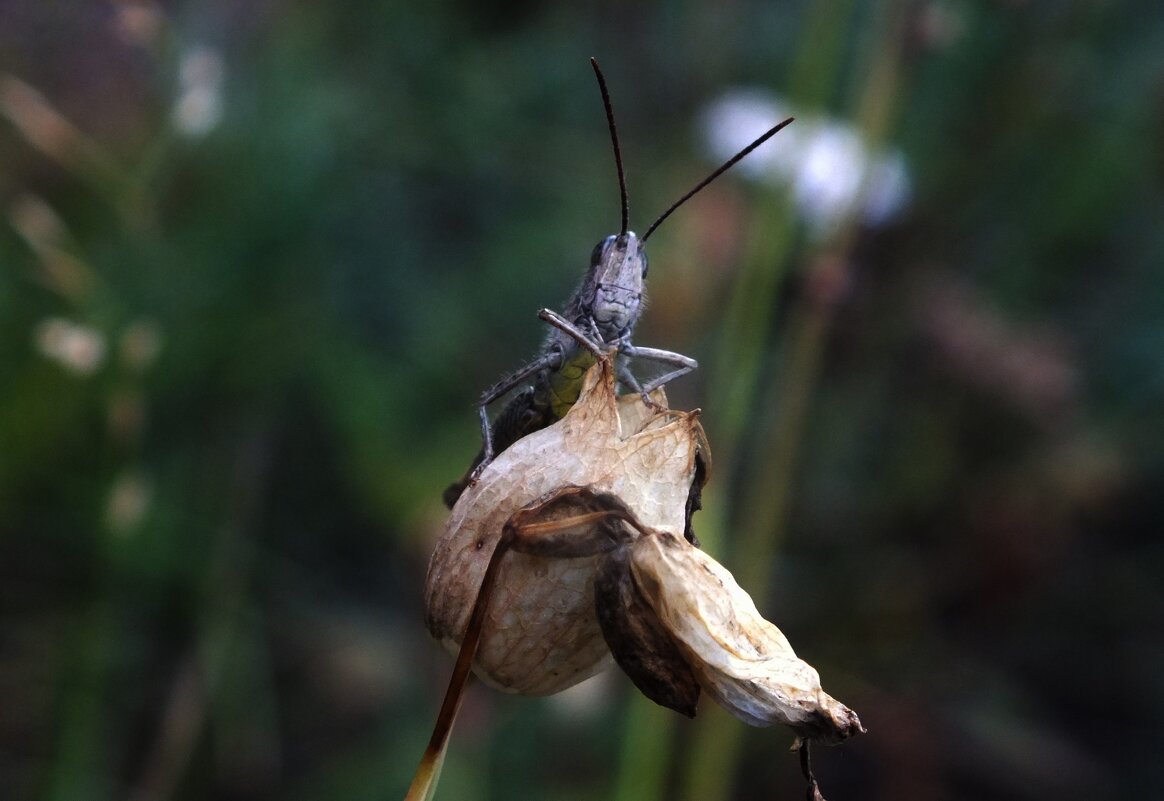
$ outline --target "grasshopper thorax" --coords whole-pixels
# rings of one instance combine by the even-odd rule
[[[586,279],[583,284],[580,311],[588,312],[603,340],[609,343],[629,334],[641,312],[648,264],[647,256],[640,239],[632,232],[628,231],[620,234],[608,236],[594,247]]]

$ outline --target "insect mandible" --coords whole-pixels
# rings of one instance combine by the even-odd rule
[[[676,209],[793,120],[789,118],[769,129],[680,197],[651,224],[641,238],[629,229],[629,210],[626,180],[612,107],[605,79],[595,58],[590,60],[601,92],[616,164],[621,199],[621,225],[619,233],[607,236],[594,247],[584,279],[564,306],[560,320],[574,329],[568,332],[562,324],[554,324],[538,356],[482,393],[478,407],[483,446],[464,476],[445,490],[443,498],[450,510],[468,485],[473,483],[492,459],[522,437],[559,420],[578,398],[585,372],[595,362],[594,352],[613,348],[619,355],[617,371],[620,383],[653,406],[648,393],[697,368],[696,360],[676,352],[633,345],[631,337],[644,305],[644,293],[648,262],[644,247],[648,238]],[[663,374],[641,385],[629,368],[629,359],[652,361],[668,368]],[[491,424],[487,407],[532,378],[532,383],[515,394]],[[579,344],[579,336],[590,339],[590,348]]]

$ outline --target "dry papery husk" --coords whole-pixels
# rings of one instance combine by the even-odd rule
[[[516,512],[564,486],[583,486],[619,497],[647,527],[683,536],[686,504],[695,471],[696,453],[707,444],[696,412],[666,411],[666,397],[660,389],[651,398],[661,411],[650,409],[638,395],[616,397],[614,372],[608,359],[601,359],[587,372],[579,399],[561,420],[516,442],[490,463],[456,503],[430,561],[425,588],[426,624],[431,634],[455,653],[461,641],[485,571],[505,525]],[[594,580],[598,556],[553,559],[515,552],[504,557],[483,625],[481,640],[473,665],[476,675],[501,690],[534,695],[552,694],[569,687],[610,666],[610,654],[594,612]]]
[[[430,563],[426,588],[427,625],[454,652],[459,647],[491,557],[504,529],[552,522],[573,511],[605,508],[619,517],[605,533],[565,532],[602,545],[572,558],[550,558],[533,543],[519,543],[501,560],[484,619],[473,671],[499,689],[528,694],[548,694],[562,690],[608,666],[612,647],[627,674],[651,699],[691,716],[700,686],[736,717],[752,725],[787,724],[804,740],[834,743],[864,731],[855,713],[823,691],[817,671],[795,655],[786,637],[758,612],[753,601],[722,565],[684,539],[685,507],[696,469],[696,455],[707,458],[707,446],[696,412],[653,411],[637,396],[616,397],[613,370],[605,358],[588,371],[579,400],[562,420],[515,443],[492,463],[458,501]],[[652,398],[660,408],[666,404],[661,391]],[[596,575],[600,585],[597,621],[595,598]]]

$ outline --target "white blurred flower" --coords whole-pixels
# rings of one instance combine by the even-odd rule
[[[703,128],[708,148],[715,159],[725,160],[741,150],[759,133],[770,128],[792,114],[787,106],[776,99],[769,92],[759,89],[735,89],[713,104],[704,115]],[[778,133],[780,146],[776,147],[771,143],[756,150],[733,169],[753,179],[759,179],[775,174],[790,176],[795,163],[789,157],[790,151],[796,150],[795,142],[800,136],[800,121]]]
[[[60,318],[51,317],[44,320],[36,327],[34,338],[37,349],[46,357],[57,362],[74,373],[83,376],[91,375],[102,365],[107,349],[104,337],[95,329]]]
[[[185,135],[193,137],[204,135],[216,126],[222,116],[222,88],[224,73],[222,58],[215,50],[203,45],[192,49],[182,56],[179,68],[179,95],[171,114],[171,121],[177,131]]]
[[[793,197],[802,214],[818,229],[831,229],[839,222],[853,214],[860,200],[861,185],[868,168],[868,157],[860,137],[848,125],[832,122],[818,122],[803,145],[800,161],[792,182]]]
[[[761,89],[735,89],[714,102],[704,115],[703,128],[708,150],[713,159],[726,160],[748,144],[759,133],[791,115],[798,118],[771,143],[751,154],[737,169],[750,178],[788,186],[797,210],[817,235],[826,234],[844,220],[856,217],[872,227],[886,223],[907,203],[910,186],[908,168],[901,152],[873,153],[856,129],[847,123],[797,112],[775,95]]]

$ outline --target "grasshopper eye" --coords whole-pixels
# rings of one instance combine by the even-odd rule
[[[591,266],[597,265],[601,260],[604,252],[616,238],[615,236],[611,235],[602,240],[594,247],[590,259]]]

